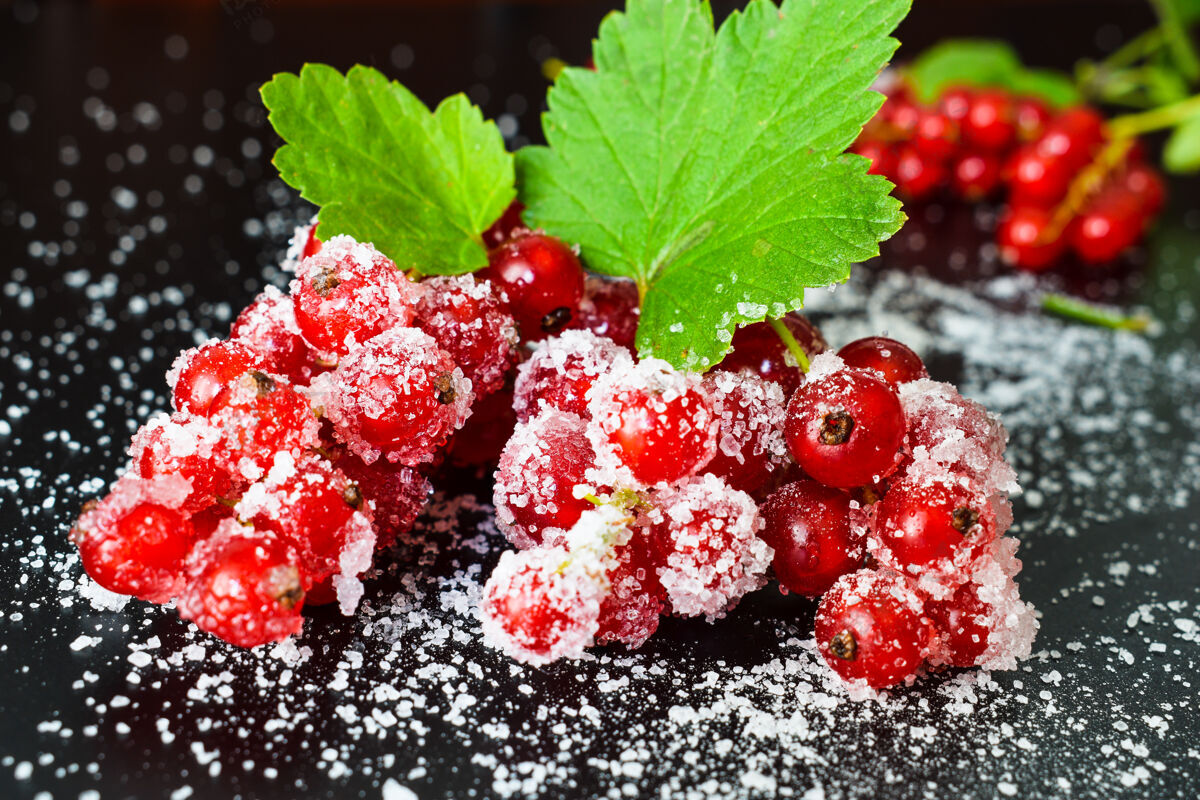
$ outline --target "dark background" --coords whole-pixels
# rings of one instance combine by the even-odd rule
[[[161,377],[175,355],[202,334],[223,334],[230,319],[268,280],[278,280],[278,255],[304,209],[268,163],[274,144],[255,91],[273,72],[296,70],[303,61],[372,64],[403,81],[429,103],[462,89],[500,124],[513,148],[538,137],[537,115],[546,85],[539,68],[549,56],[582,64],[607,3],[390,8],[314,7],[251,0],[203,6],[95,5],[65,2],[0,4],[0,257],[5,282],[0,300],[0,609],[0,797],[75,797],[93,788],[106,797],[164,797],[186,784],[199,796],[377,796],[390,773],[424,797],[492,796],[489,772],[467,762],[464,732],[444,725],[403,746],[369,740],[337,743],[355,754],[349,774],[333,779],[311,744],[337,734],[271,736],[260,729],[273,704],[271,691],[254,689],[255,659],[229,651],[236,703],[196,710],[182,700],[197,676],[185,665],[140,685],[124,685],[126,640],[154,632],[169,652],[199,641],[173,614],[133,604],[120,613],[99,613],[60,588],[75,573],[64,534],[79,504],[114,475],[130,431],[166,402]],[[1004,796],[1011,785],[1023,796],[1196,797],[1200,789],[1196,760],[1195,639],[1186,639],[1162,656],[1167,668],[1130,677],[1112,668],[1113,653],[1093,649],[1074,657],[1083,689],[1055,697],[1063,716],[1043,728],[1035,755],[993,755],[985,724],[960,730],[927,707],[941,703],[931,686],[912,690],[909,706],[872,717],[865,711],[810,745],[828,756],[824,767],[786,770],[780,784],[823,785],[826,796]],[[1033,547],[1025,595],[1048,613],[1042,638],[1050,648],[1072,640],[1080,623],[1090,635],[1120,637],[1129,610],[1150,599],[1196,600],[1195,502],[1089,523],[1086,540],[1064,540],[1059,550]],[[1011,40],[1029,63],[1069,68],[1077,56],[1100,56],[1153,21],[1145,3],[967,3],[920,0],[899,31],[902,58],[947,35],[985,35]],[[667,620],[647,653],[678,658],[681,677],[756,662],[776,645],[775,622],[807,631],[812,605],[764,591],[716,627]],[[1147,280],[1145,250],[1098,278],[1065,272],[1045,280],[1078,293],[1147,305],[1168,323],[1156,353],[1186,352],[1185,368],[1194,370],[1195,315],[1178,312],[1196,284]],[[1126,786],[1107,767],[1121,759],[1121,736],[1080,733],[1072,712],[1132,720],[1162,712],[1171,718],[1168,736],[1155,745],[1163,767]],[[1101,613],[1088,590],[1059,594],[1056,587],[1090,585],[1089,554],[1137,540],[1145,560],[1163,564],[1152,590],[1108,586],[1111,606]],[[361,631],[356,623],[318,611],[325,642],[304,674],[320,686]],[[604,749],[602,737],[570,756],[579,777],[550,793],[599,797],[622,786],[585,764]],[[983,237],[960,211],[954,224],[932,225],[918,212],[912,224],[939,248],[979,244]],[[570,665],[522,677],[540,693],[563,698],[580,691]],[[164,707],[182,730],[195,731],[198,713],[217,718],[212,736],[166,742],[151,726]],[[923,758],[913,757],[894,732],[919,720],[945,725]],[[496,717],[528,726],[535,706],[510,698],[503,682],[491,687]],[[987,719],[1021,729],[1046,709],[999,701]],[[1193,183],[1175,184],[1170,218],[1195,222]],[[736,785],[739,766],[707,751],[700,772]],[[1150,249],[1184,263],[1195,259],[1195,239]],[[550,758],[534,733],[508,755],[518,760]],[[936,378],[956,379],[959,364],[951,351],[932,358]],[[197,741],[218,753],[223,770],[214,776],[190,745]],[[318,720],[333,713],[322,691],[295,692],[314,701]],[[472,644],[464,649],[502,673],[503,659]],[[1178,422],[1164,437],[1185,446],[1196,430]],[[639,794],[683,791],[647,777]],[[889,267],[906,268],[902,239],[885,260]],[[68,646],[84,632],[102,641],[77,653]],[[1020,676],[1040,690],[1036,676],[996,675],[1008,693]],[[922,265],[939,275],[938,258],[925,251]],[[284,779],[264,778],[263,764],[276,764]],[[1018,502],[1018,513],[1037,523],[1039,512]],[[114,692],[134,698],[127,708],[111,704]],[[667,675],[659,689],[670,694],[678,677]],[[609,665],[580,667],[592,678]],[[455,476],[484,495],[486,485]],[[947,276],[969,285],[978,275]],[[1070,790],[1052,777],[1071,774]]]

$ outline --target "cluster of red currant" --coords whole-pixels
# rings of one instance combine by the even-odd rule
[[[872,160],[871,171],[895,182],[899,196],[912,201],[924,200],[947,188],[964,201],[975,202],[1006,192],[1009,205],[1001,216],[997,237],[1001,258],[1012,267],[1038,272],[1052,266],[1069,247],[1084,264],[1106,264],[1137,242],[1164,204],[1165,188],[1161,177],[1145,163],[1137,140],[1109,136],[1104,120],[1093,108],[1076,107],[1056,112],[1037,99],[1013,96],[1000,89],[949,88],[930,106],[920,104],[902,80],[890,86],[882,109],[864,129],[852,150]]]
[[[518,551],[505,553],[484,589],[482,608],[485,635],[517,659],[536,664],[579,655],[592,644],[619,641],[637,648],[656,630],[661,614],[718,618],[773,574],[785,589],[822,599],[815,626],[820,652],[841,677],[876,689],[911,679],[923,664],[1004,666],[1027,654],[1036,622],[1017,594],[1015,542],[1000,537],[1012,519],[1006,498],[1016,480],[1003,455],[1007,436],[994,418],[946,384],[930,381],[919,357],[901,343],[877,336],[854,341],[834,355],[810,321],[791,313],[775,324],[761,323],[738,330],[730,356],[708,375],[676,371],[658,359],[637,360],[626,348],[591,332],[571,331],[540,343],[518,372],[513,403],[520,421],[500,458],[495,485],[496,521]],[[799,367],[812,356],[807,374]]]
[[[411,279],[371,246],[345,237],[317,240],[314,227],[298,235],[290,296],[270,287],[237,317],[229,337],[183,352],[168,375],[175,413],[151,420],[133,437],[130,466],[105,498],[86,507],[72,532],[87,572],[105,588],[158,603],[177,598],[179,613],[205,630],[239,646],[256,646],[300,631],[302,606],[337,601],[350,614],[363,591],[358,577],[371,566],[373,555],[411,527],[431,492],[426,476],[478,401],[501,390],[517,360],[521,341],[538,340],[578,320],[585,276],[573,251],[554,238],[525,231],[488,231],[503,242],[491,252],[489,266],[481,275]]]

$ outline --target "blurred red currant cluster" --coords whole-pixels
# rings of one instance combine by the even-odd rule
[[[1000,88],[949,88],[933,104],[921,104],[902,79],[889,87],[883,108],[866,127],[851,150],[872,160],[871,172],[892,180],[901,199],[915,201],[927,200],[944,191],[970,203],[1003,196],[1006,202],[996,235],[1001,257],[1011,267],[1041,272],[1056,263],[1068,249],[1087,265],[1107,264],[1139,240],[1165,202],[1164,180],[1144,162],[1141,144],[1133,138],[1114,138],[1097,110],[1082,106],[1056,110],[1035,98],[1014,96]]]
[[[269,287],[236,320],[226,340],[213,340],[180,354],[168,376],[174,412],[151,420],[132,438],[130,465],[104,499],[88,504],[72,532],[86,570],[102,587],[157,603],[177,598],[179,614],[209,632],[242,647],[278,640],[300,631],[302,606],[338,601],[346,614],[355,608],[374,554],[411,528],[431,492],[428,476],[455,439],[468,439],[457,448],[462,458],[487,457],[487,442],[461,429],[473,408],[504,394],[523,341],[534,341],[596,317],[595,309],[613,299],[604,289],[592,293],[582,314],[586,278],[575,254],[557,239],[523,229],[507,218],[487,233],[496,243],[487,268],[477,275],[412,280],[373,247],[340,235],[322,244],[312,227],[297,233],[290,295]],[[511,400],[501,399],[499,418],[511,413]]]
[[[920,357],[900,343],[880,336],[856,340],[834,355],[811,322],[793,313],[780,321],[811,363],[807,373],[769,322],[741,328],[725,361],[707,375],[678,371],[658,359],[637,360],[626,348],[591,332],[568,332],[540,343],[518,372],[514,403],[520,421],[500,458],[495,485],[496,522],[519,551],[505,553],[483,592],[483,622],[488,639],[517,659],[536,664],[579,655],[591,645],[617,641],[638,648],[656,630],[662,614],[717,619],[774,575],[784,589],[821,599],[815,630],[819,651],[838,674],[855,685],[881,689],[914,678],[922,664],[1009,667],[1027,654],[1037,625],[1011,577],[1020,569],[1013,540],[1001,537],[1011,520],[1007,496],[1016,479],[1004,458],[1006,435],[996,420],[947,384],[930,381]]]

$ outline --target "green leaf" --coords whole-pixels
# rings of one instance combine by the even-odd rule
[[[1195,82],[1200,76],[1200,57],[1189,34],[1188,26],[1197,20],[1197,3],[1192,0],[1150,0],[1159,18],[1164,37],[1173,62],[1183,76],[1190,82]]]
[[[1057,71],[1025,68],[1015,51],[1004,42],[980,39],[947,39],[925,50],[905,68],[905,74],[921,102],[932,103],[947,88],[957,85],[1004,88],[1016,93],[1038,97],[1055,107],[1080,102],[1081,96],[1070,77]]]
[[[878,254],[878,242],[898,230],[904,219],[885,179],[867,174],[867,160],[842,154],[883,100],[868,88],[897,45],[889,34],[908,9],[908,0],[790,0],[779,7],[767,0],[754,0],[714,32],[710,6],[690,0],[630,0],[624,13],[612,13],[603,21],[593,53],[597,71],[567,68],[550,91],[543,124],[548,146],[524,148],[517,157],[526,220],[580,246],[586,263],[596,271],[635,278],[644,296],[637,341],[640,353],[664,358],[679,367],[704,368],[717,362],[727,352],[734,327],[802,307],[805,289],[845,281],[852,263]]]
[[[1177,127],[1167,140],[1163,153],[1163,164],[1166,169],[1174,173],[1191,173],[1200,171],[1200,117],[1193,117]]]
[[[272,125],[286,143],[273,157],[282,179],[318,206],[322,236],[345,234],[373,244],[402,268],[429,274],[455,274],[486,266],[487,256],[480,234],[501,215],[515,195],[513,157],[506,151],[500,131],[460,94],[446,99],[432,112],[410,91],[371,68],[355,65],[345,76],[327,65],[305,64],[298,75],[282,72],[260,89]]]

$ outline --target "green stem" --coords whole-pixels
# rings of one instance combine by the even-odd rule
[[[810,368],[810,363],[806,353],[790,330],[781,320],[774,318],[767,318],[768,322],[785,345],[795,358],[802,373],[807,373]]]
[[[1135,136],[1154,131],[1173,127],[1195,116],[1200,115],[1200,93],[1183,100],[1143,112],[1128,114],[1111,119],[1108,124],[1109,131],[1113,137],[1126,137]]]
[[[1143,332],[1147,330],[1151,322],[1150,318],[1144,314],[1127,315],[1117,311],[1088,303],[1065,295],[1050,293],[1043,296],[1041,306],[1044,311],[1092,325],[1118,330],[1127,330],[1137,332]]]
[[[1160,20],[1162,31],[1176,66],[1189,82],[1193,82],[1200,78],[1200,59],[1190,38],[1187,29],[1179,15],[1177,5],[1169,0],[1151,0]]]
[[[1131,65],[1162,47],[1165,39],[1163,30],[1159,27],[1155,27],[1143,32],[1119,48],[1097,65],[1101,71],[1120,69]]]

